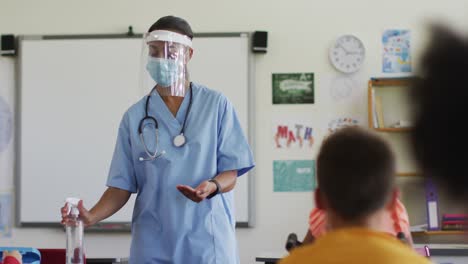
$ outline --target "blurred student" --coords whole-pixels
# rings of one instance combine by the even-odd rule
[[[289,256],[282,260],[280,264],[323,263],[372,263],[387,264],[391,263],[408,264],[431,263],[426,259],[419,255],[410,247],[400,241],[394,236],[382,231],[388,211],[397,201],[398,192],[395,186],[395,159],[388,145],[379,137],[360,128],[355,127],[343,129],[330,136],[324,141],[317,159],[317,172],[319,187],[315,193],[316,204],[318,208],[327,211],[327,220],[330,226],[330,231],[320,237],[312,244],[303,246],[293,250]]]
[[[467,104],[468,100],[468,35],[459,34],[448,28],[440,25],[433,25],[432,30],[432,35],[428,46],[423,54],[418,81],[414,85],[414,92],[411,102],[415,107],[414,126],[411,132],[413,147],[417,160],[424,176],[435,179],[451,197],[463,204],[468,203],[468,153],[468,142],[465,129],[463,128],[464,116],[468,114]]]

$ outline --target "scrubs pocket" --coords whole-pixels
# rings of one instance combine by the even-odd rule
[[[167,180],[168,175],[171,164],[171,161],[163,155],[156,159],[148,161],[138,161],[136,169],[136,177],[138,186],[143,186],[146,188],[159,188],[155,191],[161,191],[159,185],[164,184]],[[146,157],[146,154],[142,155]]]
[[[224,210],[220,208],[215,206],[216,209],[213,210],[212,217],[213,233],[214,237],[215,255],[216,263],[223,264],[237,264],[238,262],[237,247],[235,235],[235,230],[231,224],[228,216]],[[221,199],[221,197],[215,197],[216,199]]]
[[[142,219],[132,224],[132,249],[139,248],[144,248],[149,246],[147,245],[153,245],[155,246],[160,244],[162,231],[161,224],[159,218],[152,216],[150,217],[146,215],[141,217],[146,219],[142,220]]]

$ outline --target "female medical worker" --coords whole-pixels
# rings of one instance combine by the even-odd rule
[[[148,95],[129,108],[123,116],[118,132],[118,136],[107,182],[108,188],[94,207],[89,211],[84,208],[81,200],[79,207],[81,216],[88,227],[114,214],[126,203],[132,193],[137,193],[132,220],[132,239],[129,262],[134,264],[153,263],[181,263],[220,264],[239,263],[235,233],[234,199],[232,190],[238,177],[253,168],[254,164],[252,153],[241,128],[233,106],[223,95],[198,84],[189,81],[187,65],[193,54],[192,43],[193,34],[188,22],[178,17],[166,16],[154,23],[144,37],[145,71],[154,82]],[[62,224],[69,220],[66,215],[66,208],[62,208]]]

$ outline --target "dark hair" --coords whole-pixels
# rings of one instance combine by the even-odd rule
[[[150,32],[156,30],[170,30],[187,36],[191,39],[193,39],[193,32],[190,26],[187,21],[179,17],[171,16],[164,16],[157,20],[148,30],[148,32]]]
[[[378,136],[358,127],[348,127],[339,130],[327,138],[322,145],[317,160],[317,173],[319,186],[323,197],[326,201],[327,205],[338,215],[344,219],[349,221],[358,220],[384,207],[388,201],[394,185],[395,175],[395,162],[393,154],[386,142]]]
[[[421,78],[414,85],[412,102],[415,107],[414,126],[411,135],[414,152],[424,175],[435,179],[442,184],[451,196],[458,199],[468,199],[468,143],[466,130],[461,127],[465,116],[468,112],[467,104],[468,100],[468,39],[461,36],[441,25],[432,25],[432,36],[421,61]]]

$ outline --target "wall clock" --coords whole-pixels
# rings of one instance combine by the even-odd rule
[[[363,44],[361,40],[355,36],[351,35],[343,35],[338,38],[333,45],[329,48],[329,57],[330,61],[335,68],[339,71],[345,73],[352,73],[358,71],[361,67],[363,63],[365,56],[365,49]]]

